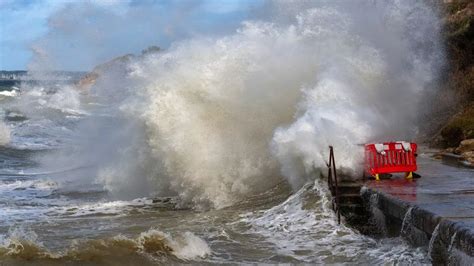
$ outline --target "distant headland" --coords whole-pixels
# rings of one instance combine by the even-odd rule
[[[41,75],[37,75],[34,73],[29,72],[25,70],[0,70],[0,81],[26,81],[44,79],[44,78],[49,80],[52,78],[55,80],[76,80],[81,78],[87,72],[75,71],[53,71],[49,72],[41,73]]]

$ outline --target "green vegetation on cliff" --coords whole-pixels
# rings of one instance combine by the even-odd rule
[[[462,139],[474,139],[474,105],[465,108],[451,118],[441,131],[441,136],[444,141],[444,145],[450,147],[454,147],[458,146]]]
[[[442,91],[439,96],[440,103],[449,101],[445,99],[450,96],[454,99],[449,107],[445,111],[451,113],[451,117],[441,118],[445,122],[434,138],[434,144],[446,147],[451,147],[458,146],[463,139],[474,138],[474,2],[469,0],[458,0],[456,1],[449,1],[444,8],[445,16],[444,14],[445,26],[443,34],[445,40],[449,66]]]

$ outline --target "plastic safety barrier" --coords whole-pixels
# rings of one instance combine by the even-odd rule
[[[377,180],[379,180],[379,174],[390,173],[404,172],[406,173],[405,177],[409,179],[412,178],[412,173],[417,170],[416,156],[417,144],[406,142],[385,142],[387,143],[369,144],[365,144],[365,169],[366,173],[372,176]]]

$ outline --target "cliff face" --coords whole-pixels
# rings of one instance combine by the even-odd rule
[[[443,34],[445,39],[448,64],[448,67],[442,88],[438,99],[440,103],[444,103],[449,102],[449,106],[442,108],[443,114],[434,114],[434,118],[444,122],[432,139],[431,143],[436,146],[447,147],[457,147],[462,140],[467,139],[474,138],[474,29],[474,2],[470,0],[458,0],[456,1],[447,1],[443,8],[445,25]],[[449,97],[450,101],[445,99]],[[446,117],[446,114],[451,115]]]

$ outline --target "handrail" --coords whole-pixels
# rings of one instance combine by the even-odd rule
[[[329,146],[330,153],[329,158],[329,163],[327,163],[328,169],[328,186],[330,190],[333,197],[332,203],[332,207],[335,212],[337,215],[338,220],[338,224],[340,224],[341,216],[340,218],[339,200],[338,181],[335,162],[333,146]]]

